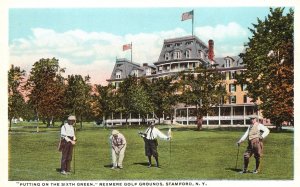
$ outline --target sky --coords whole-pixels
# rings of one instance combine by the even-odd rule
[[[90,75],[92,83],[106,85],[106,79],[109,79],[115,63],[116,58],[125,58],[130,59],[130,50],[126,51],[122,51],[122,45],[132,42],[133,61],[140,64],[147,63],[151,64],[157,61],[163,44],[163,40],[176,37],[186,36],[192,34],[192,20],[181,21],[181,17],[182,13],[194,10],[194,34],[204,42],[207,43],[209,39],[213,39],[215,44],[215,57],[236,56],[244,49],[244,44],[251,35],[248,27],[252,28],[252,23],[257,23],[257,18],[263,19],[269,14],[269,7],[263,7],[154,7],[150,8],[142,7],[133,7],[117,8],[113,7],[85,8],[10,8],[8,13],[9,17],[8,25],[9,47],[9,63],[19,66],[29,74],[32,65],[41,58],[55,58],[59,59],[60,66],[66,68],[66,75],[73,74]]]

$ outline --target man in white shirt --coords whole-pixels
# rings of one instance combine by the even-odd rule
[[[64,124],[61,128],[61,142],[60,151],[62,152],[61,163],[61,174],[65,174],[64,175],[69,173],[71,169],[71,164],[73,149],[73,147],[76,143],[76,139],[73,125],[74,125],[76,121],[76,117],[74,116],[69,116],[68,119],[67,123]]]
[[[244,167],[242,171],[239,173],[246,173],[249,162],[250,157],[254,154],[255,159],[256,161],[256,165],[255,169],[252,173],[258,173],[259,169],[260,161],[263,151],[263,144],[262,140],[267,137],[269,133],[269,129],[260,123],[257,122],[257,118],[255,117],[250,117],[251,122],[252,124],[250,125],[245,133],[238,142],[237,141],[238,147],[243,141],[248,140],[248,146],[244,154]]]
[[[113,165],[111,169],[115,169],[119,167],[121,169],[123,169],[123,160],[125,155],[126,145],[126,140],[123,134],[122,134],[117,130],[112,130],[112,134],[110,137],[111,144],[112,148],[112,157]]]
[[[143,138],[144,138],[145,146],[145,154],[148,158],[148,167],[150,167],[152,166],[151,157],[152,156],[155,158],[156,162],[156,167],[160,167],[159,165],[157,148],[158,144],[157,137],[158,137],[165,140],[170,140],[171,137],[169,137],[164,134],[155,127],[155,121],[151,122],[150,127],[148,127],[144,133],[140,133]]]

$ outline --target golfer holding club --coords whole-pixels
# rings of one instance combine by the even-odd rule
[[[145,144],[145,154],[148,158],[148,167],[149,169],[152,165],[151,158],[152,155],[155,159],[156,163],[156,167],[160,168],[158,157],[157,147],[158,145],[157,137],[158,137],[165,140],[169,140],[172,138],[168,136],[167,136],[160,131],[155,126],[155,121],[152,121],[150,125],[150,127],[148,127],[144,133],[140,132],[139,133],[144,140]]]
[[[71,167],[71,163],[73,151],[73,148],[76,143],[76,140],[75,133],[73,125],[74,125],[76,121],[76,117],[71,115],[71,116],[68,117],[67,123],[64,124],[61,128],[61,141],[59,150],[62,152],[61,163],[61,174],[65,175],[70,173]]]
[[[247,170],[249,162],[250,157],[254,154],[254,155],[256,162],[256,166],[253,172],[255,174],[259,172],[260,159],[262,155],[263,151],[263,144],[262,140],[267,137],[269,133],[269,129],[260,123],[258,123],[256,116],[251,116],[250,119],[252,124],[250,125],[245,133],[237,143],[239,147],[244,140],[248,139],[248,146],[245,152],[244,153],[244,167],[242,171],[239,173],[247,173]]]
[[[115,169],[118,168],[123,169],[123,160],[125,155],[126,145],[126,140],[123,134],[122,134],[117,130],[112,130],[112,132],[110,138],[111,145],[112,149],[112,159],[113,165],[111,169]]]

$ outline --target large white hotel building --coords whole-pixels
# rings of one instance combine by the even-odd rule
[[[246,70],[241,58],[237,56],[227,56],[214,58],[213,46],[214,44],[212,40],[210,40],[206,43],[202,41],[196,36],[188,36],[163,40],[164,41],[161,52],[158,58],[158,60],[151,65],[144,63],[141,65],[130,61],[126,59],[117,59],[113,70],[111,76],[107,81],[112,84],[118,87],[121,82],[130,75],[134,75],[141,78],[143,76],[149,79],[173,75],[185,70],[193,70],[201,64],[215,63],[217,69],[222,73],[226,75],[225,77],[226,89],[229,96],[227,101],[222,105],[214,108],[214,114],[205,116],[203,124],[206,125],[243,125],[251,123],[247,118],[251,115],[256,115],[260,116],[260,114],[255,103],[251,102],[251,98],[247,98],[247,85],[237,85],[235,79],[235,75],[240,72]],[[195,107],[182,104],[178,104],[175,108],[173,119],[174,123],[186,125],[195,124],[196,118]],[[110,118],[105,121],[109,124],[120,124],[125,123],[125,119],[122,119],[122,115],[118,114],[113,114]],[[141,121],[140,116],[131,116],[128,120],[129,123],[140,123]],[[169,116],[164,116],[163,119],[167,123],[170,118]],[[264,119],[261,121],[265,124],[270,124],[269,120]],[[153,118],[150,114],[148,118]]]

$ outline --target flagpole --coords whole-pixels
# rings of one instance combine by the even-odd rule
[[[131,43],[131,64],[132,62],[132,41]]]
[[[192,15],[192,36],[194,36],[194,10],[192,10],[193,14]]]

